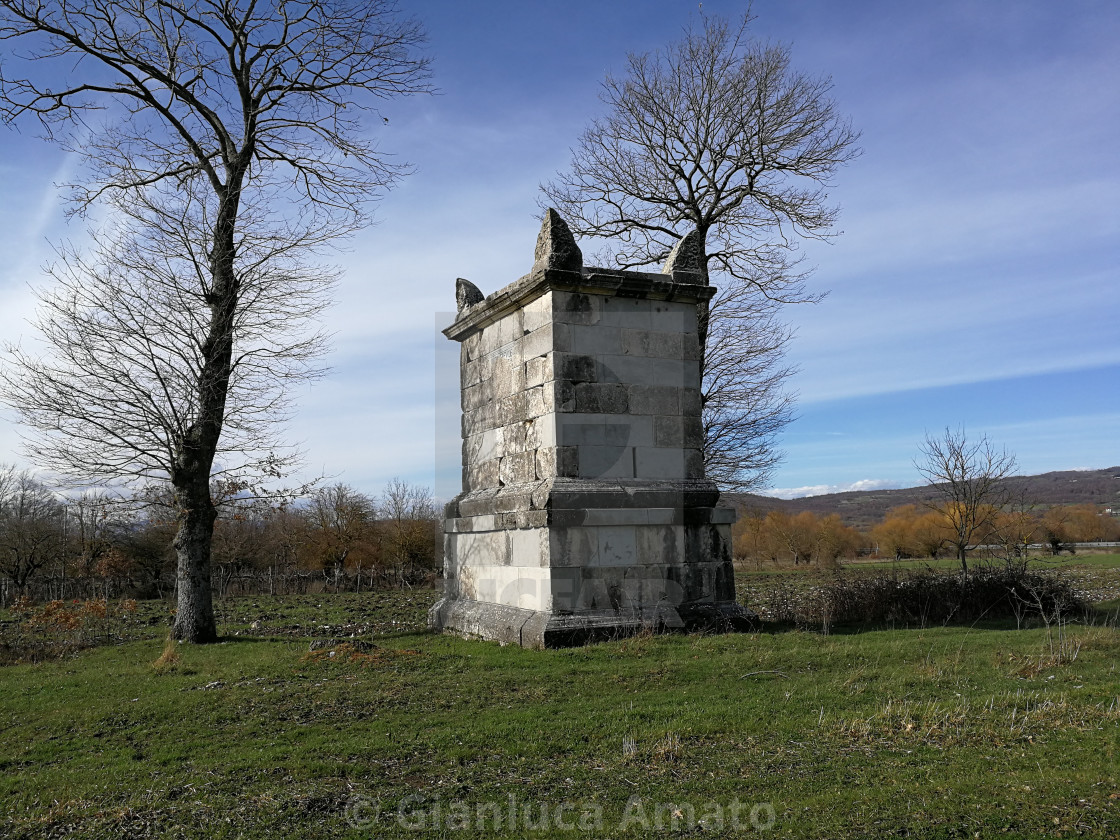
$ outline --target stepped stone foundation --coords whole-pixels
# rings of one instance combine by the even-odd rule
[[[719,492],[703,471],[697,307],[714,293],[700,270],[695,244],[683,238],[661,274],[583,267],[579,248],[561,217],[549,210],[538,239],[534,266],[530,274],[487,297],[466,280],[457,281],[458,317],[444,334],[461,343],[463,492],[447,505],[445,523],[445,594],[429,614],[433,628],[529,647],[554,647],[630,633],[640,629],[745,629],[750,615],[735,603],[730,530],[735,511],[717,506]]]

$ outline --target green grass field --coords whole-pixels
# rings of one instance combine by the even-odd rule
[[[256,838],[765,836],[770,837],[1116,837],[1120,827],[1120,629],[1104,625],[1067,627],[1061,657],[1046,630],[965,627],[835,634],[788,632],[719,636],[650,636],[568,650],[536,652],[433,635],[421,629],[433,592],[242,599],[222,604],[224,643],[205,647],[178,646],[179,662],[157,670],[165,628],[144,628],[138,641],[88,650],[61,660],[0,668],[0,835],[7,837],[175,837]],[[308,637],[355,634],[377,645],[365,655],[308,653]]]
[[[1029,568],[1036,569],[1113,569],[1120,568],[1120,554],[1083,551],[1077,555],[1064,554],[1057,557],[1043,556],[1033,556],[1029,562]],[[863,559],[851,562],[848,567],[887,570],[895,568],[912,570],[929,568],[943,570],[956,570],[961,566],[958,559],[951,557],[943,557],[936,559],[928,558],[910,559],[897,561],[876,559],[872,560]],[[1001,560],[984,561],[969,559],[970,566],[980,563],[989,562],[1000,564]]]

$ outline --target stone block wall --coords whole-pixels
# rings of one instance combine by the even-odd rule
[[[464,491],[469,492],[556,478],[702,479],[699,360],[695,304],[548,290],[538,297],[464,339],[461,351]]]

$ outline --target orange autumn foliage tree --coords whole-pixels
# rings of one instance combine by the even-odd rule
[[[744,513],[732,528],[736,559],[763,565],[812,565],[820,567],[836,566],[841,558],[854,556],[865,540],[859,532],[843,523],[838,515],[832,514],[822,517],[808,511],[792,514],[773,510],[765,513],[756,511]]]
[[[904,505],[888,511],[883,520],[871,529],[870,536],[877,553],[882,556],[900,559],[919,557],[938,557],[953,536],[946,524],[946,518],[943,513],[933,510],[922,510],[914,505]]]

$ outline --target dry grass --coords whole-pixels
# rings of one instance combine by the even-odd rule
[[[166,673],[174,669],[179,665],[181,658],[178,648],[178,643],[169,635],[167,639],[163,650],[161,654],[156,660],[152,662],[152,667],[156,672],[161,674]]]

